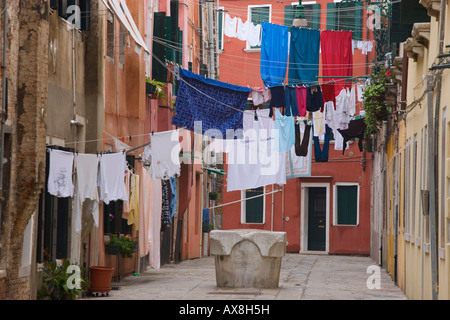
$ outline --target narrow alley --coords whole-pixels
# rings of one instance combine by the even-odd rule
[[[214,257],[212,256],[165,265],[158,271],[151,269],[136,276],[130,276],[111,284],[114,289],[106,296],[87,297],[83,300],[194,300],[198,301],[207,300],[406,300],[405,296],[382,268],[379,274],[379,286],[374,285],[371,290],[366,283],[373,273],[367,272],[369,268],[377,267],[371,257],[313,254],[288,254],[283,258],[280,275],[279,288],[275,289],[243,288],[220,288],[216,286]]]

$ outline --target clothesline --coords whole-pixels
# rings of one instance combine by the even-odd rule
[[[280,192],[282,192],[282,190],[275,190],[277,191],[268,192],[270,193],[265,193],[260,195],[254,196],[247,198],[222,204],[215,206],[207,208],[204,209],[214,209],[229,205],[242,202],[269,195]]]

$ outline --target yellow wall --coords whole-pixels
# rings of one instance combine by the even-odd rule
[[[404,145],[407,140],[410,145],[411,154],[410,163],[410,178],[412,179],[413,169],[416,173],[416,193],[410,195],[409,210],[404,213],[410,216],[406,230],[401,229],[398,246],[399,258],[399,285],[410,299],[431,299],[432,290],[431,283],[431,263],[429,249],[429,241],[426,236],[427,217],[423,215],[420,194],[420,189],[429,189],[426,183],[427,175],[426,151],[428,140],[423,141],[424,131],[427,124],[427,97],[425,96],[417,106],[408,113],[404,127],[400,125],[400,132],[404,131],[405,140],[399,139],[399,150],[404,150]],[[439,126],[439,148],[438,187],[439,197],[438,208],[439,221],[438,230],[441,235],[441,227],[443,223],[444,237],[444,243],[438,242],[440,248],[439,271],[439,299],[450,300],[450,246],[448,236],[449,215],[450,201],[448,188],[450,176],[450,138],[449,134],[450,128],[450,89],[450,70],[443,70],[442,85],[441,110],[445,107],[446,121],[446,131],[445,163],[442,162],[440,154],[443,149],[441,131],[442,111]],[[407,102],[408,106],[421,97],[426,88],[426,74],[433,63],[437,61],[439,27],[436,18],[431,17],[430,43],[423,56],[416,61],[409,58]],[[450,44],[450,13],[447,5],[446,15],[445,44]],[[413,144],[415,135],[417,135],[417,166],[413,168]],[[406,192],[411,192],[412,180],[405,182]],[[441,218],[440,210],[442,210],[441,199],[444,199],[444,219]],[[445,165],[445,174],[442,176],[441,165]],[[405,195],[403,191],[400,198],[401,200]],[[415,209],[412,213],[413,200]],[[415,223],[412,229],[413,216]],[[445,184],[443,192],[441,185]],[[400,174],[404,174],[403,168]],[[403,228],[403,222],[399,225]]]

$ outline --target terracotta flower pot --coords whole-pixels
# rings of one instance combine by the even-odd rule
[[[110,287],[112,277],[112,273],[114,268],[110,267],[98,266],[90,266],[90,291],[95,292],[102,293],[111,291],[111,285]]]

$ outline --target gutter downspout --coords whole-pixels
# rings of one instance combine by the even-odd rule
[[[6,81],[7,81],[6,75],[7,65],[6,67],[7,51],[7,4],[7,0],[4,0],[3,9],[4,7],[4,12],[3,41],[3,63],[2,67],[3,71],[2,87],[2,108],[0,116],[1,118],[1,132],[0,167],[0,223],[2,220],[2,209],[4,200],[3,197],[3,173],[4,165],[3,161],[4,153],[4,140],[5,128],[7,103],[6,99],[7,95],[6,91],[7,89]],[[1,238],[1,226],[0,228],[0,240]],[[1,249],[1,241],[0,243],[0,251]]]
[[[437,172],[438,172],[439,159],[438,155],[440,151],[438,147],[441,100],[442,74],[442,70],[437,71],[436,86],[436,94],[434,128],[434,160],[434,171],[432,172],[434,179],[434,198],[430,198],[434,203],[435,210],[434,213],[434,218],[430,215],[430,228],[431,256],[432,260],[434,256],[434,263],[432,262],[432,273],[435,272],[435,275],[432,274],[433,285],[432,289],[433,299],[438,299],[439,287],[439,258],[438,249],[439,237],[438,233],[439,217],[439,195],[438,190],[439,180]],[[445,9],[446,7],[445,0],[441,0],[440,3],[439,30],[439,48],[438,53],[440,57],[444,51],[445,20]],[[439,59],[439,65],[443,61],[441,56]],[[435,265],[433,269],[433,263]]]
[[[432,299],[437,301],[437,262],[436,236],[435,238],[436,230],[435,218],[436,216],[436,208],[435,169],[435,155],[436,151],[434,141],[433,103],[434,97],[434,89],[435,82],[434,75],[427,75],[427,96],[428,100],[427,104],[428,124],[428,151],[429,155],[428,164],[428,178],[429,200],[430,237],[430,246],[431,268],[432,292]]]
[[[72,122],[71,122],[74,127],[74,147],[76,153],[77,151],[77,143],[78,139],[77,137],[78,135],[76,113],[76,74],[75,49],[75,24],[73,24],[72,31],[72,76],[73,104],[73,118]]]

